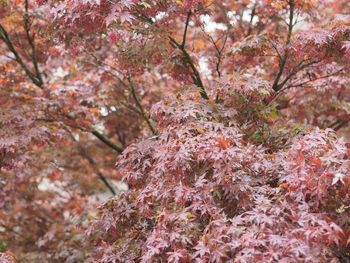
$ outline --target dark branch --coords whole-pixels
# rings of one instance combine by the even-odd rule
[[[154,135],[158,134],[157,133],[156,129],[154,127],[151,122],[149,117],[147,116],[143,107],[136,94],[132,81],[130,77],[128,77],[129,84],[129,88],[132,95],[138,108],[139,108],[141,115],[144,119],[149,127],[153,134]]]
[[[336,132],[337,131],[346,126],[350,121],[350,120],[344,120],[342,121],[338,124],[338,125],[333,128]]]
[[[278,72],[272,87],[273,90],[278,91],[280,88],[279,82],[282,75],[284,71],[285,66],[289,55],[289,46],[291,39],[294,23],[293,25],[294,13],[294,0],[289,0],[289,8],[290,6],[289,14],[288,33],[286,43],[286,50],[282,59],[280,62],[280,67],[279,72]]]
[[[122,153],[124,149],[124,148],[116,144],[112,141],[96,130],[95,129],[90,132],[90,134],[91,133],[100,140],[108,146],[113,149],[119,153]],[[80,130],[84,132],[89,132],[89,131],[84,128],[76,126],[67,123],[63,123],[66,125],[72,128]],[[37,121],[51,122],[55,122],[55,120],[42,118],[38,118]]]
[[[91,131],[92,134],[111,148],[115,150],[116,151],[121,154],[122,153],[124,149],[120,146],[116,144],[112,141],[96,130],[95,129]]]
[[[116,193],[114,189],[111,184],[110,184],[106,178],[98,168],[94,160],[88,155],[84,149],[81,150],[82,154],[89,162],[93,168],[95,172],[99,177],[102,182],[103,182],[113,195],[116,195]]]
[[[200,94],[202,98],[208,100],[209,98],[203,84],[201,80],[200,75],[194,64],[194,63],[187,51],[186,51],[185,47],[180,44],[170,35],[168,35],[169,40],[170,38],[170,43],[173,47],[177,47],[180,51],[181,50],[190,66],[192,70],[194,75],[192,77],[193,81],[194,79],[194,83],[200,90]],[[154,22],[151,18],[144,14],[139,10],[138,9],[139,15],[140,13],[139,19],[148,23],[152,25],[154,24]],[[189,15],[188,18],[189,20]]]
[[[193,77],[194,83],[200,90],[200,94],[202,98],[208,100],[209,98],[207,94],[203,84],[201,80],[200,75],[198,71],[195,66],[193,61],[188,53],[185,48],[180,45],[171,35],[168,36],[172,43],[174,43],[177,48],[181,50],[190,66],[192,70],[194,75]]]
[[[252,32],[252,27],[253,19],[256,13],[256,9],[257,3],[255,3],[251,12],[250,21],[248,31],[245,37],[248,37]]]
[[[187,32],[188,27],[191,14],[192,14],[190,10],[187,15],[187,19],[186,20],[184,32],[183,36],[183,40],[181,45],[184,49],[185,45]]]
[[[0,39],[5,43],[8,48],[12,53],[14,55],[15,59],[19,64],[25,72],[26,74],[31,80],[34,84],[41,88],[43,83],[38,79],[36,75],[31,72],[25,64],[19,54],[16,50],[11,40],[10,39],[8,34],[5,28],[0,24]]]
[[[315,60],[300,66],[300,67],[293,71],[279,84],[278,83],[277,90],[278,90],[282,89],[285,84],[286,84],[289,79],[290,79],[299,72],[304,69],[310,66],[319,62],[321,61],[317,59],[318,60]]]
[[[202,29],[203,33],[206,34],[209,40],[213,45],[217,53],[216,56],[217,60],[216,67],[216,71],[218,75],[219,79],[221,76],[220,66],[222,59],[223,55],[223,51],[226,45],[226,44],[228,37],[228,33],[227,31],[224,37],[224,42],[221,48],[218,47],[217,42],[221,39],[219,38],[216,42],[211,35],[206,32],[205,31],[203,27]]]
[[[116,193],[114,189],[103,174],[100,171],[98,167],[95,162],[86,151],[79,143],[75,138],[72,133],[69,132],[71,137],[73,141],[77,142],[77,145],[81,155],[86,159],[87,159],[97,175],[99,176],[99,178],[106,186],[111,192],[114,195],[116,195]]]
[[[0,226],[9,231],[23,238],[27,238],[25,236],[13,229],[13,228],[6,225],[2,223],[0,223]]]
[[[281,94],[285,91],[291,88],[296,87],[300,87],[311,82],[321,79],[327,78],[335,75],[339,73],[345,69],[343,68],[341,68],[341,69],[334,72],[317,78],[310,80],[295,84],[292,84],[280,89],[279,91],[274,94],[270,103],[274,100]]]
[[[275,44],[271,41],[270,42],[273,48],[276,52],[280,62],[281,60],[282,62],[282,57],[279,51],[278,50],[278,49]]]
[[[341,119],[337,120],[328,126],[328,128],[334,128],[335,127],[342,122],[343,122],[343,120],[339,120]]]
[[[40,70],[39,70],[36,52],[35,42],[34,44],[35,33],[31,38],[30,33],[29,17],[28,10],[28,0],[25,0],[25,12],[24,21],[25,25],[24,26],[26,33],[27,40],[30,46],[31,46],[32,52],[31,56],[32,58],[32,62],[35,70],[35,74],[37,79],[39,83],[43,84],[43,82]]]
[[[90,53],[90,54],[97,62],[98,63],[109,67],[125,77],[128,80],[129,84],[128,84],[122,79],[119,76],[108,70],[104,70],[112,76],[116,78],[123,86],[129,89],[133,97],[138,108],[138,109],[132,105],[127,105],[129,108],[142,116],[146,122],[153,134],[153,136],[157,134],[156,130],[152,124],[150,119],[147,115],[143,107],[136,94],[131,78],[127,76],[121,71],[119,69],[104,62],[99,60],[94,54]],[[98,66],[100,65],[88,61],[84,61],[86,62],[93,65]]]

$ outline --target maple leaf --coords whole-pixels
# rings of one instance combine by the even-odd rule
[[[350,12],[348,1],[280,0],[248,1],[206,1],[66,0],[10,1],[0,1],[0,212],[1,250],[14,253],[0,253],[0,261],[10,261],[27,251],[34,262],[293,262],[297,259],[306,262],[334,262],[346,257],[346,248],[349,244],[348,212],[350,199],[349,184],[349,90]],[[123,180],[127,185],[113,180]]]
[[[215,138],[217,139],[215,140],[219,143],[215,146],[217,146],[223,149],[226,149],[230,147],[231,140],[229,138],[225,138],[224,136],[222,137]]]

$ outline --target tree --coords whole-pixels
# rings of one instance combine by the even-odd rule
[[[350,255],[350,177],[349,108],[350,6],[348,1],[284,0],[238,0],[234,1],[178,0],[155,1],[67,0],[0,0],[0,168],[1,174],[0,209],[0,259],[6,262],[146,262],[348,262]],[[125,181],[131,189],[118,193],[111,182],[116,179]],[[93,197],[101,189],[107,189],[113,197],[101,202]]]

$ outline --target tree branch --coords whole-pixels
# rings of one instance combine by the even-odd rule
[[[282,93],[287,90],[291,88],[296,87],[302,86],[308,83],[321,79],[327,78],[335,75],[344,70],[344,68],[341,68],[341,69],[334,72],[333,73],[322,76],[315,79],[310,80],[295,84],[293,84],[289,85],[284,88],[282,88],[277,92],[274,94],[272,100],[271,99],[270,103],[275,99]]]
[[[124,148],[116,144],[112,141],[99,132],[95,129],[93,129],[90,133],[92,134],[108,146],[116,151],[121,154],[123,152]],[[76,126],[67,123],[63,123],[66,125],[72,128],[80,130],[84,132],[89,132],[89,131],[84,128]],[[39,121],[50,122],[55,122],[55,120],[49,119],[40,118],[35,120]]]
[[[42,84],[43,84],[38,78],[37,80],[37,76],[30,71],[23,61],[19,54],[16,50],[12,42],[9,37],[8,33],[4,27],[0,24],[0,39],[5,43],[8,48],[12,53],[14,55],[15,59],[19,64],[25,72],[28,77],[32,80],[32,82],[40,88],[42,88]]]
[[[116,195],[116,193],[114,189],[103,174],[101,173],[94,160],[88,155],[86,151],[78,142],[74,137],[72,133],[70,133],[70,135],[73,141],[77,142],[80,153],[85,159],[87,159],[97,175],[99,176],[99,178],[111,192],[114,195]]]
[[[2,223],[0,223],[0,226],[9,231],[23,238],[27,238],[25,236],[13,229],[13,228],[6,225]]]
[[[139,100],[136,94],[132,81],[130,77],[128,77],[129,84],[129,88],[137,106],[139,108],[141,115],[144,119],[148,125],[153,134],[154,135],[158,134],[157,133],[156,129],[154,127],[151,122],[149,117],[147,117],[147,116],[142,105]]]
[[[106,178],[102,173],[97,166],[95,162],[86,152],[82,147],[81,150],[81,154],[88,160],[90,164],[93,168],[95,172],[99,177],[102,182],[103,182],[113,195],[116,195],[116,193],[114,189],[111,184],[110,184]]]
[[[186,20],[184,32],[183,36],[183,40],[181,45],[184,49],[185,45],[187,32],[188,27],[191,14],[192,14],[190,10],[187,15],[187,19]]]
[[[169,40],[170,38],[170,43],[171,45],[176,47],[180,50],[181,50],[190,66],[192,70],[194,75],[192,77],[193,80],[195,85],[200,88],[200,94],[202,98],[208,100],[209,98],[203,84],[201,80],[200,75],[194,64],[194,63],[190,56],[186,50],[185,47],[180,44],[170,35],[168,35]],[[154,21],[146,15],[142,13],[142,12],[138,10],[138,11],[140,15],[139,19],[143,21],[145,21],[152,25],[154,24]]]
[[[95,129],[94,128],[91,132],[93,135],[97,137],[97,138],[116,151],[121,154],[122,153],[124,149],[120,146],[116,144],[112,141],[99,132]]]
[[[279,84],[278,83],[277,90],[278,90],[282,89],[284,85],[285,85],[287,81],[299,72],[304,69],[310,66],[319,62],[321,61],[318,59],[316,60],[315,60],[300,66],[299,68],[293,71]]]
[[[338,124],[338,125],[333,128],[336,132],[337,131],[346,126],[350,121],[350,120],[344,120],[342,121]]]
[[[168,37],[172,43],[174,43],[177,48],[182,51],[193,72],[194,76],[193,77],[194,83],[200,90],[200,94],[202,98],[208,100],[209,98],[203,84],[201,80],[200,75],[194,64],[194,63],[190,56],[186,50],[184,46],[183,48],[173,37],[169,35]]]
[[[328,128],[332,128],[335,127],[343,121],[344,120],[339,120],[341,119],[337,120],[328,126]]]
[[[32,61],[35,71],[36,78],[38,79],[39,83],[43,84],[43,82],[40,70],[39,70],[36,52],[35,42],[34,44],[35,33],[32,38],[30,35],[29,17],[28,10],[28,0],[25,0],[25,13],[24,20],[25,24],[24,26],[26,33],[27,40],[32,49],[32,53],[31,58],[32,56]]]
[[[282,61],[282,58],[280,52],[279,53],[278,49],[274,43],[269,39],[270,42],[274,50],[275,50],[280,61]]]
[[[232,30],[232,25],[227,13],[227,11],[221,2],[217,1],[213,1],[213,5],[214,3],[220,10],[222,14],[224,21],[225,19],[225,24],[227,27],[227,31],[229,36],[230,34],[230,37],[233,43],[235,42],[235,38],[233,33],[231,34],[228,33]]]
[[[218,75],[219,79],[221,77],[221,73],[220,68],[221,60],[223,56],[222,51],[223,53],[224,48],[225,48],[228,37],[228,32],[226,33],[224,37],[224,41],[222,46],[220,49],[217,44],[217,42],[222,38],[219,38],[216,42],[211,35],[206,32],[205,31],[203,27],[201,27],[203,33],[206,34],[209,40],[213,45],[217,53],[216,57],[217,59],[216,67],[216,71]]]
[[[136,94],[131,78],[127,76],[125,76],[125,74],[115,67],[108,64],[102,61],[99,61],[97,57],[90,53],[97,62],[98,63],[108,66],[112,69],[116,71],[127,79],[129,83],[129,85],[122,79],[120,77],[113,73],[109,71],[105,70],[106,72],[110,74],[114,77],[117,78],[124,87],[128,88],[132,95],[139,110],[135,107],[132,105],[126,105],[130,108],[137,113],[141,115],[146,122],[152,133],[155,135],[157,134],[156,130],[152,124],[150,119],[147,115],[143,107]],[[92,65],[99,66],[99,65],[88,61],[84,61]]]
[[[278,91],[280,87],[279,86],[279,81],[283,73],[289,54],[289,49],[288,45],[290,44],[293,28],[294,10],[294,0],[289,0],[289,8],[290,6],[288,29],[288,33],[286,42],[287,50],[286,50],[282,59],[280,62],[280,68],[278,73],[273,84],[272,89],[276,91]]]
[[[246,35],[244,36],[247,37],[252,33],[252,25],[253,19],[255,15],[257,3],[256,1],[251,12],[250,21],[248,31]]]

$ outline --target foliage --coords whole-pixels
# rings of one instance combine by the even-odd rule
[[[350,4],[344,0],[238,0],[234,1],[180,0],[153,1],[69,0],[0,0],[0,262],[338,262],[347,262],[350,257],[350,149],[349,137],[350,103],[349,73],[350,43]],[[130,188],[124,193],[116,189],[113,180],[123,180]],[[111,197],[101,202],[97,196],[102,191],[109,191]]]

